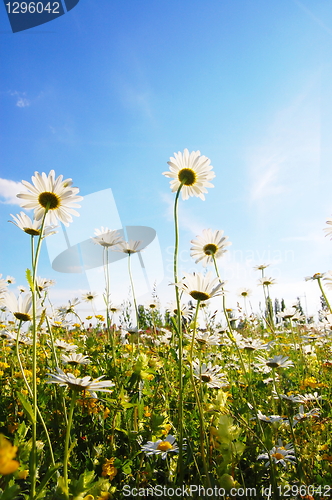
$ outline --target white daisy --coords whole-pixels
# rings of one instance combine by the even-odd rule
[[[186,200],[191,196],[199,197],[203,200],[206,200],[203,193],[207,193],[207,187],[215,187],[209,181],[215,177],[215,173],[210,171],[214,168],[210,165],[210,161],[206,156],[201,156],[200,151],[194,151],[190,153],[186,148],[183,153],[179,152],[174,154],[175,158],[171,157],[168,163],[171,170],[163,173],[166,177],[171,178],[170,185],[172,192],[176,192],[183,182],[182,193],[182,199]]]
[[[250,351],[269,349],[271,345],[271,344],[267,343],[269,344],[264,343],[258,339],[254,339],[250,337],[246,338],[243,338],[236,341],[238,347],[245,350]]]
[[[305,412],[304,409],[303,405],[301,405],[300,404],[299,413],[294,416],[293,419],[293,426],[297,425],[296,424],[302,420],[303,420],[314,417],[315,418],[319,417],[320,413],[320,409],[319,408],[315,408],[309,411],[310,412]]]
[[[196,300],[204,301],[216,296],[223,294],[223,284],[225,283],[220,283],[219,278],[213,278],[211,272],[208,272],[205,276],[200,273],[194,273],[192,274],[184,272],[184,279],[174,285],[189,294],[190,296]]]
[[[237,293],[238,295],[243,297],[245,298],[249,297],[252,293],[252,290],[246,288],[243,288],[239,289]]]
[[[265,359],[262,357],[257,357],[257,361],[258,360],[263,363],[270,368],[286,368],[293,367],[294,363],[286,356],[279,355],[277,356],[272,357],[274,358]]]
[[[62,306],[56,309],[61,317],[65,317],[68,314],[75,314],[74,308],[79,304],[80,304],[80,302],[78,298],[74,298],[73,300],[68,300],[68,305],[66,306]]]
[[[147,456],[155,454],[156,455],[161,455],[162,459],[166,459],[166,457],[169,452],[173,452],[178,453],[179,449],[174,436],[169,435],[164,439],[166,440],[149,441],[144,445],[142,445],[141,450],[144,451]]]
[[[121,312],[122,308],[121,306],[113,304],[110,304],[109,306],[109,310],[112,314],[116,314],[120,312]]]
[[[221,388],[229,385],[228,382],[223,373],[219,373],[222,367],[218,365],[212,366],[212,363],[210,361],[208,364],[202,363],[197,359],[192,362],[195,379],[196,378],[202,382],[207,384],[208,387],[213,388]]]
[[[6,292],[0,299],[2,304],[6,306],[9,311],[20,321],[26,322],[27,321],[31,321],[33,317],[32,302],[32,297],[29,293],[25,295],[20,294],[18,298],[11,292]],[[40,316],[41,313],[40,308],[41,301],[38,298],[37,303],[37,316]]]
[[[283,443],[279,438],[278,442],[278,446],[275,446],[267,453],[260,454],[257,458],[258,460],[263,459],[268,461],[265,464],[265,466],[270,466],[270,456],[273,460],[273,462],[277,464],[280,463],[285,467],[287,467],[287,462],[291,463],[293,464],[296,460],[295,453],[294,449],[291,444],[284,445],[283,447]]]
[[[2,293],[6,291],[8,287],[8,284],[5,279],[2,279],[2,274],[0,274],[0,293]]]
[[[105,227],[102,226],[101,229],[95,229],[95,234],[96,236],[92,238],[93,242],[100,245],[106,248],[112,247],[116,245],[122,241],[122,238],[116,230],[110,230],[109,228]]]
[[[16,281],[14,277],[8,275],[6,278],[6,282],[9,284],[14,284]]]
[[[20,333],[18,341],[20,345],[32,345],[33,343],[33,339]],[[13,346],[15,343],[16,345],[17,337],[17,333],[11,332],[7,332],[6,339],[7,337],[8,342],[8,346]]]
[[[267,416],[263,414],[259,409],[257,415],[257,416],[259,420],[271,423],[280,422],[285,422],[286,419],[284,417],[277,415],[271,415]]]
[[[68,355],[68,356],[64,354],[61,355],[61,359],[64,364],[76,365],[80,364],[81,365],[86,365],[91,363],[90,359],[85,355],[78,353],[72,353]]]
[[[129,242],[123,241],[119,242],[114,248],[113,250],[116,251],[122,252],[127,254],[131,254],[140,252],[142,250],[141,245],[142,245],[142,241],[138,241],[130,240]]]
[[[312,281],[324,278],[324,277],[326,273],[315,273],[314,275],[305,277],[305,281],[309,281],[312,280]]]
[[[270,286],[274,284],[276,284],[276,280],[270,277],[263,277],[258,280],[258,284],[264,286]]]
[[[107,388],[115,386],[115,384],[111,381],[107,380],[101,381],[103,376],[99,377],[96,379],[92,380],[90,376],[88,376],[81,378],[77,378],[72,374],[63,372],[60,368],[56,368],[57,373],[49,373],[47,374],[50,378],[45,382],[50,383],[55,383],[61,386],[66,386],[75,391],[89,391],[94,398],[95,396],[95,391],[113,392]]]
[[[55,281],[54,280],[50,280],[45,278],[37,277],[36,282],[37,288],[39,291],[40,292],[47,290],[49,287],[54,285],[55,283]]]
[[[332,229],[331,227],[326,227],[328,228],[324,228],[323,231],[327,233],[326,234],[325,236],[331,236],[332,234]],[[328,221],[327,219],[326,224],[328,224],[330,226],[332,225],[332,218],[328,218]]]
[[[55,171],[51,170],[48,176],[44,173],[40,174],[36,172],[32,179],[33,184],[23,180],[22,184],[27,188],[29,192],[19,193],[17,197],[27,201],[22,204],[22,207],[28,209],[34,209],[35,219],[39,220],[43,218],[46,209],[48,208],[46,223],[55,224],[58,220],[67,226],[72,222],[72,215],[79,215],[74,208],[80,207],[75,203],[84,199],[77,195],[79,189],[72,186],[72,179],[63,180],[63,176],[55,177]]]
[[[20,229],[26,233],[32,236],[39,236],[41,232],[42,222],[43,221],[34,219],[33,222],[30,217],[22,211],[18,215],[17,213],[16,217],[11,214],[14,220],[15,221],[8,221],[14,224]],[[43,237],[49,236],[57,232],[53,230],[58,226],[51,225],[53,226],[44,226]]]
[[[187,305],[181,304],[180,302],[180,313],[183,319],[187,320],[191,320],[193,316],[193,308]],[[173,301],[167,304],[166,311],[168,312],[172,315],[176,316],[178,312],[177,303],[176,301]]]
[[[190,240],[194,247],[191,247],[191,257],[196,258],[195,263],[202,262],[203,266],[207,267],[206,266],[214,263],[214,259],[220,258],[227,250],[226,247],[232,244],[226,241],[228,238],[227,236],[223,236],[224,231],[220,230],[213,231],[210,229],[203,229],[203,236],[197,236],[195,240]]]
[[[95,300],[98,296],[98,294],[93,292],[89,292],[82,294],[82,300],[84,300],[86,302],[91,302]]]
[[[323,279],[327,282],[325,284],[328,289],[332,289],[332,272],[330,269],[327,273],[326,272]]]
[[[217,333],[212,333],[208,331],[200,331],[198,330],[195,337],[195,341],[201,346],[213,346],[220,345],[221,341],[221,335]],[[191,339],[192,335],[186,335],[187,339]]]
[[[54,343],[54,346],[60,349],[68,352],[75,351],[78,347],[77,345],[71,344],[68,343],[62,340],[57,339]]]
[[[259,264],[261,265],[254,266],[254,270],[260,270],[262,271],[268,267],[269,267],[270,264]]]

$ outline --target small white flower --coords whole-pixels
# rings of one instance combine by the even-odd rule
[[[231,245],[231,243],[226,241],[228,237],[223,235],[224,232],[221,230],[217,230],[213,232],[211,229],[203,229],[203,236],[197,236],[195,240],[190,240],[194,247],[191,247],[191,257],[196,258],[195,263],[201,262],[205,267],[214,263],[214,258],[217,259],[221,257],[227,250],[227,246]]]
[[[197,359],[192,362],[192,364],[195,378],[199,379],[202,383],[206,383],[208,387],[213,388],[221,388],[229,385],[229,384],[223,373],[219,373],[222,367],[218,365],[212,366],[212,363],[210,361],[208,364],[202,363]]]
[[[98,294],[93,292],[89,292],[82,294],[82,300],[84,300],[86,302],[91,302],[95,300],[98,296]]]
[[[293,421],[293,426],[294,426],[299,422],[302,420],[303,420],[314,417],[315,418],[319,417],[320,413],[320,409],[319,408],[315,408],[309,411],[310,412],[305,412],[302,404],[299,409],[299,413],[294,416]]]
[[[280,356],[275,356],[272,358],[266,359],[262,357],[257,357],[257,361],[258,360],[263,363],[270,368],[286,368],[294,366],[294,364],[289,358],[285,356],[279,355]]]
[[[64,373],[60,368],[56,368],[57,373],[51,373],[47,374],[50,378],[45,382],[50,383],[55,383],[61,386],[66,386],[73,390],[78,391],[89,391],[94,398],[95,396],[95,391],[113,392],[107,388],[115,386],[115,384],[111,381],[107,380],[101,381],[103,376],[99,377],[93,381],[89,375],[83,378],[76,378],[73,374],[69,373]]]
[[[106,248],[108,248],[112,247],[116,245],[122,241],[122,238],[118,232],[119,231],[113,230],[108,229],[110,228],[105,227],[101,227],[101,229],[95,229],[95,237],[92,238],[93,242],[102,246]]]
[[[51,170],[47,176],[44,172],[40,175],[37,171],[32,178],[33,184],[23,180],[22,183],[29,191],[18,194],[17,197],[26,200],[22,205],[23,208],[30,209],[34,209],[35,213],[35,219],[41,220],[45,213],[48,208],[46,223],[55,224],[58,220],[67,226],[72,222],[72,215],[79,215],[73,207],[80,207],[75,203],[84,199],[80,196],[76,196],[80,189],[72,186],[72,179],[68,179],[64,180],[62,175],[56,178],[54,170]]]
[[[194,151],[190,153],[186,148],[183,153],[179,152],[174,154],[174,159],[172,156],[168,164],[171,170],[163,173],[166,177],[171,178],[170,185],[172,192],[177,192],[182,182],[183,184],[182,191],[182,199],[186,200],[190,197],[195,196],[205,200],[204,193],[207,193],[207,187],[211,188],[214,187],[209,181],[215,177],[215,173],[210,171],[214,168],[210,164],[210,159],[204,156],[201,156],[200,151]]]
[[[129,242],[123,241],[119,242],[114,248],[113,250],[115,251],[122,252],[128,254],[138,253],[139,252],[143,250],[142,245],[142,241],[138,241],[130,240]]]
[[[1,304],[5,305],[10,312],[20,321],[26,322],[27,321],[31,321],[33,317],[32,302],[32,297],[30,293],[25,294],[24,297],[21,293],[17,299],[13,292],[7,292],[2,295],[0,300]],[[39,298],[37,301],[37,316],[40,316],[41,312],[40,306],[41,302]]]
[[[90,364],[91,361],[89,360],[88,356],[78,353],[72,353],[68,355],[68,356],[64,354],[61,355],[61,359],[64,364],[76,365],[80,364],[81,365],[85,365]]]
[[[17,214],[16,217],[11,214],[14,220],[15,221],[8,221],[16,225],[20,229],[26,233],[32,236],[38,236],[41,234],[42,224],[41,220],[32,219],[22,211],[20,214]],[[44,226],[43,237],[49,236],[57,232],[53,230],[58,226],[53,225],[51,226]]]
[[[191,274],[184,272],[184,279],[179,282],[175,284],[179,289],[184,291],[196,300],[204,301],[216,296],[223,294],[223,284],[225,283],[220,283],[219,278],[213,278],[211,272],[208,272],[205,276],[200,273],[195,273]]]
[[[55,339],[54,346],[56,347],[67,352],[71,352],[76,350],[78,347],[77,345],[71,344],[68,343],[62,340],[57,339],[56,341]]]
[[[180,313],[183,319],[188,320],[186,321],[191,321],[191,320],[193,316],[193,308],[187,305],[181,304],[180,305]],[[172,315],[177,315],[178,311],[177,307],[177,303],[176,301],[172,301],[167,305],[166,310],[168,312]]]
[[[260,454],[257,458],[259,460],[263,459],[268,461],[265,464],[266,467],[270,465],[270,458],[272,458],[273,462],[277,464],[280,463],[287,468],[287,462],[291,463],[293,464],[296,460],[295,453],[294,449],[291,444],[283,445],[283,443],[279,438],[278,442],[278,446],[275,446],[267,453]]]
[[[284,417],[277,415],[271,415],[267,416],[263,414],[259,409],[256,417],[260,420],[271,423],[280,422],[285,422],[286,419]]]
[[[258,284],[264,286],[270,286],[274,284],[276,284],[276,280],[270,277],[263,277],[258,280]]]
[[[179,449],[174,436],[169,435],[164,439],[166,440],[148,441],[146,444],[142,445],[141,449],[147,456],[152,455],[161,455],[162,459],[166,459],[167,454],[171,452],[178,453]]]

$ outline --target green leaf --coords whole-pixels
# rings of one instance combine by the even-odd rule
[[[94,480],[95,476],[95,472],[93,471],[86,471],[82,474],[81,474],[78,480],[72,482],[70,486],[70,490],[71,494],[75,497],[79,497],[81,494],[87,492],[93,485]]]
[[[26,278],[32,292],[33,290],[34,292],[34,284],[33,282],[31,270],[28,267],[26,270]]]
[[[20,488],[19,486],[14,484],[14,485],[11,486],[6,488],[2,494],[0,494],[0,500],[16,500],[16,494],[19,492]]]
[[[43,494],[48,482],[60,467],[62,464],[60,464],[60,463],[50,467],[48,471],[43,478],[36,491],[36,495],[33,500],[38,500],[42,498]]]
[[[31,423],[35,423],[35,419],[33,409],[29,401],[26,399],[25,398],[22,393],[17,392],[17,396],[25,411]]]

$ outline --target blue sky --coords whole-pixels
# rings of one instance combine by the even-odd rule
[[[163,262],[164,279],[158,287],[158,294],[165,300],[171,295],[171,248],[173,244],[172,208],[174,197],[169,188],[169,181],[162,175],[173,152],[198,149],[211,160],[216,176],[204,202],[197,198],[180,203],[181,241],[181,265],[183,270],[203,270],[189,258],[190,241],[205,228],[224,230],[232,244],[227,256],[220,261],[221,274],[228,280],[229,304],[235,308],[238,298],[235,293],[241,286],[254,289],[253,304],[256,309],[263,293],[257,286],[258,273],[252,267],[262,263],[271,263],[266,272],[277,280],[271,296],[285,299],[288,306],[299,296],[306,294],[309,312],[313,312],[319,304],[319,295],[314,283],[305,283],[303,277],[332,269],[332,243],[323,233],[326,219],[331,216],[332,145],[332,9],[329,0],[279,0],[273,3],[262,0],[237,0],[230,2],[218,0],[144,1],[80,0],[79,4],[65,15],[47,24],[18,33],[11,33],[4,6],[0,9],[1,65],[0,98],[1,108],[0,219],[1,230],[0,273],[14,276],[18,284],[24,284],[24,271],[29,265],[29,237],[7,221],[21,209],[14,196],[22,179],[29,180],[35,171],[56,172],[72,179],[83,196],[111,188],[119,217],[124,226],[149,226],[156,230]],[[52,292],[55,303],[63,302],[91,286],[84,274],[63,274],[53,270],[45,247],[42,254],[39,275],[57,280],[57,288]],[[107,221],[107,203],[100,208],[103,224],[113,228],[114,206]]]

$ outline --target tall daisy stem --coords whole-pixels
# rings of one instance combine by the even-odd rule
[[[178,415],[179,446],[179,456],[177,464],[178,464],[177,472],[179,476],[181,485],[184,473],[183,466],[183,345],[182,324],[179,289],[175,286],[176,302],[177,306],[177,323],[178,345],[178,354],[179,388]],[[178,215],[178,201],[181,189],[184,183],[184,180],[178,188],[175,199],[174,208],[175,236],[174,261],[173,265],[174,273],[174,284],[178,284],[178,258],[179,238]]]
[[[69,449],[70,433],[72,425],[73,418],[73,414],[77,397],[77,393],[73,390],[72,389],[72,394],[71,401],[68,418],[68,422],[67,426],[65,439],[64,458],[63,470],[64,478],[65,493],[67,496],[68,499],[69,497],[68,486],[68,469],[69,453]]]
[[[201,401],[196,387],[193,369],[193,355],[195,339],[196,331],[196,326],[199,308],[200,304],[200,299],[197,302],[194,320],[193,332],[190,351],[190,375],[195,397],[195,398],[199,413],[200,427],[200,445],[201,457],[203,464],[206,486],[211,487],[208,466],[206,458],[205,447],[207,444],[204,421],[204,415]]]
[[[332,310],[330,304],[326,295],[323,287],[321,282],[321,278],[318,278],[317,280],[322,294],[327,305],[329,309],[330,313],[332,313]]]
[[[136,316],[137,330],[138,332],[139,330],[139,317],[136,299],[135,294],[134,284],[133,281],[131,269],[131,252],[128,252],[128,269],[130,280],[133,298],[135,311]],[[138,334],[138,345],[139,343],[139,332]]]
[[[32,366],[32,403],[33,411],[32,434],[32,445],[30,457],[30,471],[31,481],[30,500],[34,498],[36,491],[37,463],[37,386],[37,317],[36,319],[37,311],[37,286],[36,282],[37,274],[38,262],[43,238],[43,234],[48,207],[45,210],[42,222],[35,255],[34,252],[33,236],[32,239],[32,284],[31,288],[32,298],[32,303],[33,319],[32,323],[33,341]]]

